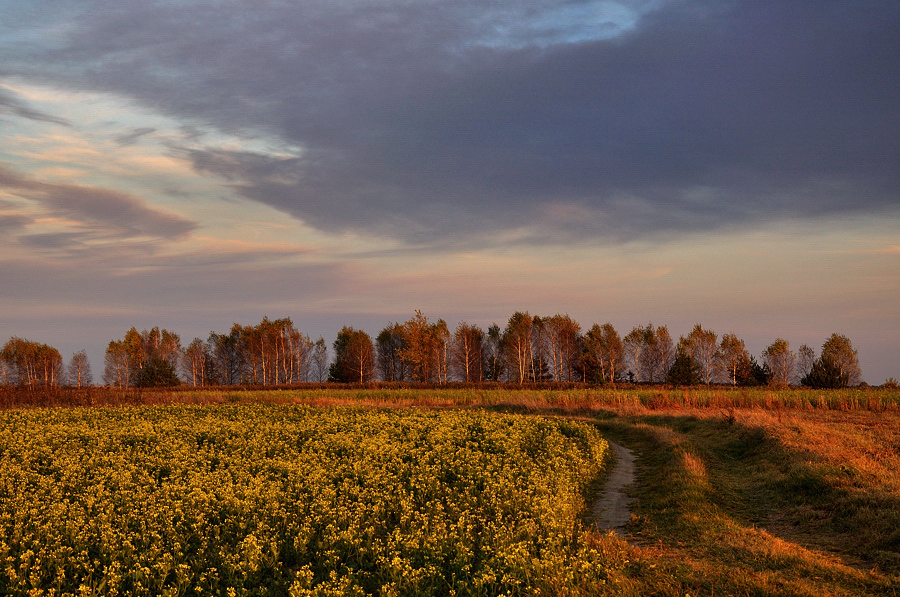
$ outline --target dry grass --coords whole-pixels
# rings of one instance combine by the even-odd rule
[[[775,412],[759,409],[673,409],[623,413],[609,411],[599,425],[611,437],[641,452],[637,465],[643,469],[630,537],[645,552],[653,545],[654,557],[663,562],[691,594],[826,595],[894,595],[900,584],[900,502],[897,447],[900,436],[900,415],[894,413],[811,411]]]
[[[205,388],[126,389],[95,387],[81,389],[67,388],[46,388],[30,389],[0,386],[0,408],[188,403],[253,402],[328,404],[369,404],[381,406],[462,407],[476,406],[591,413],[609,409],[619,412],[640,412],[646,410],[763,408],[771,412],[789,411],[900,412],[900,390],[888,388],[858,388],[831,390],[712,387],[675,388],[663,386],[627,386],[591,387],[574,384],[543,384],[528,386],[485,384],[438,387],[423,385],[409,386],[405,384],[369,384],[362,386],[335,384],[306,384],[288,387],[259,388],[227,387]]]

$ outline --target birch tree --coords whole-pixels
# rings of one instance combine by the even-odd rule
[[[701,382],[709,386],[714,380],[718,358],[717,334],[710,330],[704,330],[700,324],[696,324],[690,333],[684,340],[684,349],[698,367]]]
[[[799,347],[797,354],[796,377],[801,380],[810,374],[816,359],[815,350],[808,345],[804,344]]]
[[[770,346],[765,349],[762,356],[765,364],[768,368],[770,373],[770,384],[783,387],[788,386],[793,377],[796,360],[796,355],[790,348],[788,341],[778,337]]]
[[[586,351],[590,353],[591,358],[596,362],[601,381],[605,383],[614,383],[621,374],[624,352],[623,341],[611,323],[606,323],[601,326],[595,323],[584,336],[584,346]]]
[[[531,369],[533,363],[532,346],[532,338],[533,318],[526,312],[516,312],[510,317],[503,335],[503,344],[506,350],[506,361],[509,365],[509,371],[508,375],[512,377],[511,381],[522,383],[530,377]]]
[[[553,377],[555,381],[573,381],[573,372],[582,349],[581,326],[568,315],[558,314],[544,319],[544,328],[546,329],[551,358]]]
[[[86,353],[83,349],[72,355],[67,371],[68,384],[80,388],[92,385],[93,381],[92,373],[90,363]]]
[[[717,356],[719,367],[726,375],[729,382],[733,385],[737,385],[742,376],[746,377],[746,372],[751,366],[751,357],[745,346],[745,342],[733,333],[723,334],[718,350]]]
[[[623,343],[623,352],[627,368],[631,373],[634,380],[639,382],[644,380],[643,370],[646,361],[645,352],[652,342],[655,335],[655,331],[651,323],[647,326],[635,326],[625,337]]]
[[[131,353],[125,341],[119,341],[113,340],[108,344],[105,354],[103,380],[106,385],[127,388],[131,386],[131,374],[134,368],[132,364]]]
[[[0,358],[5,364],[6,374],[11,384],[30,387],[39,386],[57,386],[63,381],[63,360],[58,350],[52,346],[16,337],[11,337],[0,351]]]
[[[183,351],[182,366],[183,373],[188,382],[194,387],[207,385],[209,382],[209,367],[212,361],[208,345],[199,338],[195,338]]]
[[[434,381],[438,369],[436,359],[435,340],[433,330],[426,317],[421,311],[416,310],[415,316],[402,325],[404,345],[400,353],[402,358],[408,365],[411,379],[423,383],[428,383]]]
[[[648,380],[652,383],[663,383],[669,370],[673,364],[675,356],[675,347],[674,342],[666,326],[660,326],[649,337],[649,344],[645,348],[642,355],[645,360],[644,370],[648,373]]]
[[[219,377],[219,381],[226,385],[236,385],[243,382],[248,372],[248,363],[241,335],[242,326],[234,323],[228,334],[219,334],[211,331],[207,343],[209,347],[213,368]]]
[[[320,337],[312,346],[310,360],[310,375],[313,381],[322,382],[328,380],[329,362],[328,349],[324,338]]]
[[[471,325],[465,322],[460,322],[455,330],[452,341],[450,362],[453,373],[456,378],[466,383],[477,382],[483,380],[484,364],[484,351],[485,335],[482,329],[475,325]]]
[[[381,330],[376,339],[376,366],[381,380],[390,382],[403,381],[407,378],[407,364],[401,356],[405,346],[403,325],[397,323],[391,323]]]

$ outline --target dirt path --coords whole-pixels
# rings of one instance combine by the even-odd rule
[[[610,446],[616,454],[616,461],[610,476],[607,480],[600,496],[594,504],[593,511],[598,528],[602,531],[612,531],[623,536],[623,527],[630,521],[630,514],[629,505],[631,500],[625,493],[626,489],[635,481],[635,456],[631,450],[609,441]]]

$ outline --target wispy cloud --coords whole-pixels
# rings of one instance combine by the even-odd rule
[[[35,121],[51,123],[66,126],[71,126],[70,122],[66,119],[43,112],[30,107],[27,102],[14,95],[8,88],[0,85],[0,114],[5,113],[19,117]]]
[[[0,189],[12,194],[38,203],[51,213],[91,224],[104,226],[110,235],[125,237],[146,236],[169,239],[183,238],[198,227],[196,223],[177,214],[154,207],[137,197],[115,190],[69,184],[58,184],[41,182],[0,165]],[[63,239],[58,235],[50,238]]]
[[[136,128],[126,133],[120,135],[115,138],[115,141],[121,145],[129,145],[134,144],[137,140],[146,135],[154,133],[157,129],[150,127],[139,127],[141,128]]]

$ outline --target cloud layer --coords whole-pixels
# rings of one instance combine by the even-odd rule
[[[183,149],[198,171],[218,175],[245,197],[279,209],[323,230],[375,232],[415,243],[496,238],[500,230],[520,230],[520,241],[623,240],[657,232],[690,231],[891,208],[900,196],[900,101],[896,81],[900,80],[900,6],[893,2],[524,2],[505,9],[478,2],[412,2],[393,1],[269,3],[191,2],[126,3],[97,1],[65,3],[59,12],[72,21],[48,46],[16,51],[5,70],[11,75],[35,74],[70,85],[117,93],[180,118],[192,118],[233,134],[266,135],[293,149],[287,153]],[[27,117],[27,109],[6,100],[6,104]]]
[[[179,215],[156,208],[141,199],[119,191],[73,184],[58,184],[42,182],[11,170],[0,165],[0,191],[32,202],[40,206],[43,215],[64,220],[68,228],[75,228],[76,232],[59,232],[25,235],[19,237],[26,245],[37,248],[65,248],[87,239],[125,239],[139,237],[147,237],[171,240],[182,238],[195,229],[197,224]],[[21,213],[0,214],[0,228],[21,229],[35,220]]]

